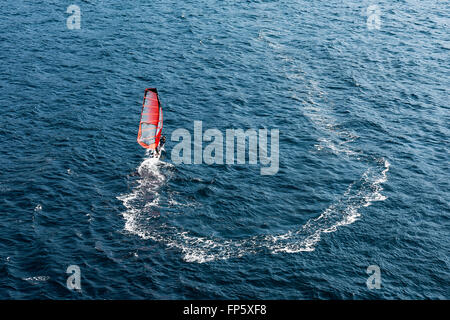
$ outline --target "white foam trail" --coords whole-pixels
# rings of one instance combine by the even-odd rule
[[[316,102],[316,99],[322,100],[326,100],[326,95],[324,91],[319,88],[318,82],[307,78],[305,71],[302,70],[301,66],[297,63],[295,58],[287,56],[282,51],[286,48],[272,39],[282,36],[280,32],[266,31],[261,30],[258,36],[258,40],[263,40],[273,49],[281,60],[289,64],[284,70],[288,79],[300,79],[307,86],[308,91],[306,99],[299,99],[295,94],[295,89],[292,98],[302,101],[302,107],[299,111],[311,121],[315,126],[323,132],[332,136],[332,138],[326,138],[324,137],[319,139],[320,144],[315,146],[318,151],[328,149],[335,154],[345,154],[349,156],[354,156],[359,154],[346,145],[359,138],[356,134],[344,129],[337,129],[337,120],[332,116],[333,111],[328,102],[320,104]]]
[[[309,81],[311,90],[309,90],[307,99],[303,101],[302,113],[319,129],[323,132],[331,136],[330,138],[322,137],[317,140],[321,143],[315,146],[317,150],[329,149],[333,154],[345,154],[349,156],[353,156],[359,153],[354,151],[347,145],[359,138],[356,134],[344,129],[338,128],[336,119],[331,115],[332,111],[326,104],[320,105],[315,102],[313,95],[323,96],[324,94],[317,86],[314,81]]]
[[[160,187],[164,182],[166,178],[159,170],[159,166],[162,162],[155,158],[146,158],[140,165],[137,170],[140,176],[140,178],[136,181],[137,185],[130,194],[127,194],[117,197],[121,201],[126,209],[122,214],[125,220],[125,230],[145,238],[145,231],[140,223],[141,219],[147,220],[159,216],[155,210],[152,215],[152,208],[153,208],[158,206],[160,199]]]
[[[339,228],[355,222],[361,215],[359,209],[369,206],[375,201],[382,201],[387,198],[381,194],[382,184],[386,182],[390,164],[387,160],[382,159],[383,168],[368,169],[357,182],[351,184],[341,199],[329,207],[318,217],[310,220],[298,230],[293,230],[277,235],[257,236],[239,240],[227,240],[193,236],[189,232],[164,224],[151,226],[144,224],[141,216],[145,213],[145,207],[157,207],[160,198],[156,198],[139,209],[133,206],[135,200],[142,195],[142,183],[129,195],[119,197],[127,209],[123,214],[126,221],[124,229],[142,238],[162,243],[168,247],[180,250],[185,261],[200,263],[241,257],[245,255],[259,252],[263,249],[267,249],[274,254],[282,252],[287,253],[296,253],[304,251],[314,251],[316,244],[320,241],[323,234],[333,232]],[[147,167],[157,176],[161,174],[156,166],[151,165]]]
[[[275,238],[270,236],[265,239],[269,242],[273,244],[268,246],[274,253],[279,252],[287,252],[291,253],[305,251],[313,251],[315,246],[320,240],[322,234],[326,233],[335,232],[339,227],[351,224],[357,220],[361,215],[359,208],[370,206],[374,201],[382,201],[387,198],[380,193],[383,189],[382,184],[387,181],[387,175],[390,165],[388,161],[383,159],[384,163],[384,167],[382,171],[378,173],[373,171],[373,169],[368,169],[357,183],[352,183],[348,188],[342,199],[328,207],[319,217],[309,220],[301,229],[294,233],[288,232],[281,237]]]
[[[358,183],[351,184],[342,198],[342,199],[328,207],[319,217],[310,220],[297,231],[289,231],[283,234],[265,236],[233,241],[216,240],[189,236],[187,232],[184,232],[182,237],[172,245],[179,248],[183,251],[185,261],[201,263],[214,260],[240,257],[246,254],[254,253],[260,251],[265,248],[269,250],[273,253],[296,253],[304,251],[313,251],[324,233],[335,232],[338,228],[355,222],[361,215],[358,209],[371,205],[373,201],[381,201],[387,198],[380,193],[383,189],[381,184],[387,181],[387,173],[389,169],[389,162],[384,160],[384,168],[380,173],[374,172],[370,169],[366,171]]]

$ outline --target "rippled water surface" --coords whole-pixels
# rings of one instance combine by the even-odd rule
[[[84,1],[77,3],[81,10],[81,30],[69,30],[66,25],[68,1],[56,4],[42,1],[6,1],[2,6],[0,44],[0,298],[109,299],[205,299],[209,298],[306,299],[450,298],[449,189],[449,27],[450,9],[448,1],[238,1]],[[193,132],[194,121],[202,121],[203,129],[280,129],[280,168],[276,175],[260,175],[261,165],[180,165],[171,160],[172,132],[181,127]],[[165,154],[159,162],[150,159],[135,141],[143,94],[146,87],[158,87],[164,111]],[[80,266],[82,292],[67,290],[67,266]],[[369,265],[380,266],[382,287],[370,291],[366,285]],[[368,27],[367,7],[378,4],[380,28]]]

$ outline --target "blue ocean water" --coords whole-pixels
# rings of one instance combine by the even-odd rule
[[[450,299],[449,188],[449,2],[436,0],[422,1],[260,1],[91,1],[63,2],[4,0],[0,14],[0,151],[0,299],[9,299],[347,299]],[[181,127],[193,132],[193,121],[202,121],[203,129],[280,129],[280,169],[274,176],[260,175],[260,165],[201,165],[173,164],[171,133]],[[165,154],[159,163],[150,163],[136,139],[143,94],[146,87],[158,87],[164,113]],[[73,264],[81,269],[81,292],[68,290],[66,269]],[[67,6],[77,4],[82,12],[80,30],[67,29]],[[381,289],[367,288],[369,265],[380,266]],[[378,6],[378,26],[368,25],[370,5]]]

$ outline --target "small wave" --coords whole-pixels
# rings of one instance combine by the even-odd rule
[[[36,283],[45,282],[49,280],[51,278],[48,276],[34,276],[32,277],[22,278],[22,280],[27,281],[31,283]]]

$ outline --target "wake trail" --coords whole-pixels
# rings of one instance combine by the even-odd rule
[[[241,257],[245,255],[268,251],[274,254],[281,253],[293,253],[313,251],[324,234],[335,232],[341,227],[354,223],[361,215],[361,210],[377,201],[383,201],[387,198],[382,193],[384,184],[388,179],[390,164],[387,159],[367,154],[363,151],[352,148],[352,143],[360,137],[354,133],[343,128],[333,115],[335,111],[326,100],[326,94],[319,86],[317,82],[309,78],[294,58],[285,53],[284,46],[272,39],[270,32],[260,31],[257,41],[265,41],[279,59],[285,63],[285,76],[293,81],[300,80],[307,85],[307,96],[302,99],[296,96],[296,87],[291,88],[293,99],[301,102],[300,112],[309,119],[322,134],[314,148],[319,151],[327,150],[337,155],[367,163],[368,167],[359,179],[350,184],[345,193],[321,213],[318,217],[308,220],[304,225],[287,232],[273,235],[255,236],[237,240],[195,236],[190,232],[153,219],[154,223],[149,223],[150,219],[159,217],[157,210],[161,200],[160,187],[166,183],[167,178],[160,169],[170,164],[159,161],[144,160],[138,168],[141,177],[131,193],[119,197],[126,209],[123,213],[125,221],[125,230],[142,238],[162,243],[168,247],[180,250],[185,261],[200,263]]]
[[[331,205],[316,218],[310,220],[298,229],[275,235],[256,236],[239,240],[228,240],[194,236],[188,231],[162,223],[149,223],[150,219],[159,217],[154,215],[152,209],[157,209],[160,197],[158,190],[166,180],[165,176],[160,172],[161,162],[145,160],[139,167],[140,172],[145,171],[148,175],[141,178],[136,187],[130,194],[118,197],[123,203],[126,209],[123,213],[125,221],[125,230],[144,239],[151,240],[164,244],[168,247],[180,250],[185,261],[199,263],[236,258],[268,250],[274,254],[282,252],[291,253],[306,251],[313,251],[324,233],[334,232],[340,227],[351,224],[361,216],[360,209],[369,206],[376,201],[382,201],[386,199],[381,193],[383,189],[382,184],[387,181],[387,174],[390,164],[386,159],[379,159],[379,167],[367,169],[359,181],[352,183],[342,197],[336,202]],[[148,192],[156,194],[151,201],[142,201]]]

